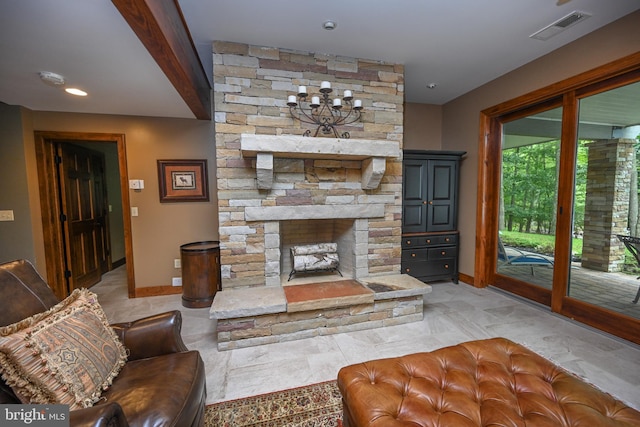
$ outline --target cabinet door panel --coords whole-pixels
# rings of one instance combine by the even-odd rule
[[[455,162],[445,161],[432,161],[433,165],[432,176],[432,183],[433,181],[431,200],[446,201],[451,200],[453,191],[452,182],[455,165]]]
[[[427,190],[427,172],[426,163],[422,160],[406,160],[404,164],[403,175],[403,232],[417,232],[424,231],[427,226],[427,206],[426,202]]]
[[[431,226],[430,231],[439,231],[440,228],[437,229],[433,227],[448,227],[441,230],[449,230],[448,226],[450,225],[452,215],[451,211],[451,207],[447,205],[433,205],[432,208],[432,213],[430,221]]]
[[[426,226],[425,223],[425,209],[422,205],[406,206],[403,213],[403,230],[407,231],[407,232],[424,230]]]
[[[405,163],[403,179],[404,177],[404,184],[403,188],[404,194],[404,199],[407,200],[423,201],[426,195],[426,180],[425,161],[415,161],[407,160]]]
[[[429,184],[427,188],[428,210],[427,214],[428,222],[426,231],[441,231],[454,230],[456,227],[455,208],[455,192],[457,184],[457,162],[448,160],[430,160],[428,163],[428,174]]]

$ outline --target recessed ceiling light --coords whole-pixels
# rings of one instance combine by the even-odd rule
[[[65,88],[65,91],[70,94],[77,96],[86,96],[88,95],[87,92],[77,88]]]

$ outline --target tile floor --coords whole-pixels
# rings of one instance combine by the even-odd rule
[[[427,351],[469,340],[501,336],[523,344],[636,408],[640,410],[640,346],[612,337],[553,314],[545,307],[537,306],[492,288],[478,289],[462,283],[458,285],[447,282],[432,283],[433,291],[425,296],[425,313],[423,321],[381,329],[361,331],[228,351],[217,351],[215,339],[215,322],[209,319],[209,308],[191,309],[182,306],[180,295],[128,299],[126,295],[126,270],[122,267],[105,275],[102,282],[93,287],[111,322],[126,321],[165,310],[178,309],[183,313],[183,338],[188,347],[200,351],[206,366],[207,375],[208,403],[223,401],[335,379],[340,367],[371,359],[396,356],[421,351]]]

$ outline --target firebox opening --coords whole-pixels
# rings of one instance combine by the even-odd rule
[[[354,219],[320,219],[318,220],[289,220],[280,222],[281,254],[281,285],[294,285],[314,282],[348,280],[354,278],[355,240]],[[330,271],[301,274],[296,274],[289,280],[289,274],[292,270],[291,247],[299,245],[309,245],[326,242],[336,242],[342,278],[338,272]]]

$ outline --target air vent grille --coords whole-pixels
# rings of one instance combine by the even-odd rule
[[[529,37],[540,40],[547,40],[570,27],[590,17],[591,15],[587,13],[578,11],[574,11],[549,25],[534,33]]]

